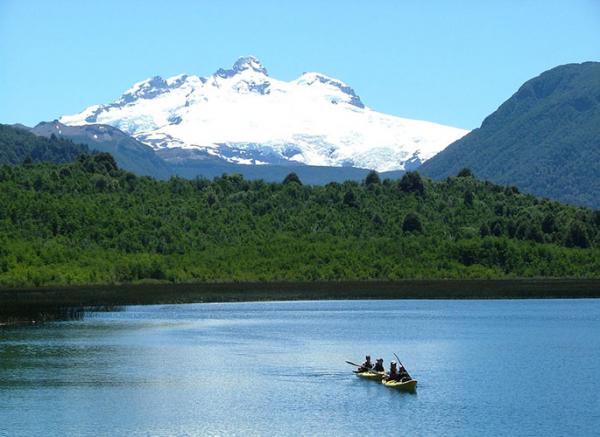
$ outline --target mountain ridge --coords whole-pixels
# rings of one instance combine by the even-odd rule
[[[254,56],[239,58],[231,69],[219,69],[213,75],[205,77],[183,74],[167,78],[156,76],[136,83],[114,102],[103,105],[92,105],[78,114],[62,116],[59,120],[66,125],[107,124],[116,127],[155,149],[164,151],[163,160],[180,160],[179,150],[185,149],[213,155],[231,163],[246,164],[279,164],[286,163],[341,167],[346,166],[374,169],[379,171],[411,169],[419,165],[454,140],[464,135],[467,131],[430,122],[397,117],[377,112],[365,106],[357,93],[347,83],[320,73],[308,72],[289,82],[281,81],[269,76],[266,69]]]
[[[120,168],[141,175],[151,176],[160,179],[166,179],[172,176],[178,176],[193,179],[200,177],[210,179],[227,174],[239,174],[245,178],[254,180],[261,179],[267,182],[280,182],[290,173],[296,173],[304,184],[322,185],[332,182],[343,182],[347,180],[360,181],[367,176],[370,170],[351,167],[333,167],[286,164],[282,165],[255,166],[230,163],[208,154],[204,159],[183,160],[168,163],[162,160],[160,153],[155,151],[115,128],[105,125],[66,126],[55,120],[51,122],[40,122],[33,128],[21,124],[11,125],[0,125],[0,164],[16,165],[31,157],[32,162],[50,162],[59,163],[73,160],[81,154],[93,153],[98,151],[112,153]],[[380,177],[395,179],[403,175],[402,171],[382,172]]]
[[[542,73],[526,82],[494,112],[484,119],[481,126],[450,145],[444,150],[421,166],[419,172],[437,179],[456,174],[462,167],[468,167],[478,176],[500,184],[515,185],[525,191],[570,203],[600,208],[600,198],[596,195],[600,190],[600,61],[558,66]]]
[[[72,161],[82,154],[88,154],[90,151],[86,145],[76,144],[69,139],[65,139],[55,135],[51,135],[47,138],[38,136],[29,131],[32,129],[22,124],[8,125],[0,124],[0,165],[18,165],[24,162],[31,163],[46,162],[63,163]]]
[[[169,167],[154,153],[153,149],[121,131],[109,125],[93,124],[81,126],[67,126],[55,120],[51,122],[41,122],[28,130],[33,134],[44,137],[54,136],[67,138],[75,143],[84,144],[93,150],[111,153],[122,168],[140,175],[153,176],[162,179],[168,178],[171,174]]]

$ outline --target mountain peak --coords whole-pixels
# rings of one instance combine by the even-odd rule
[[[297,83],[303,85],[311,86],[315,84],[321,84],[335,87],[348,96],[348,103],[359,108],[365,108],[365,106],[358,95],[355,92],[353,88],[341,81],[320,73],[314,72],[304,72],[296,81]]]
[[[257,72],[267,75],[267,71],[262,64],[256,57],[252,56],[244,56],[246,57],[241,57],[235,62],[233,66],[233,70],[240,72],[246,70],[251,69]]]
[[[215,74],[216,75],[225,78],[229,78],[248,70],[268,76],[267,70],[262,64],[255,56],[248,56],[240,57],[234,64],[232,68],[227,70],[223,69],[219,69]]]
[[[140,98],[147,99],[151,99],[164,92],[168,89],[168,84],[161,76],[155,76],[154,77],[144,80],[135,84],[121,96],[122,103],[130,103]]]
[[[77,114],[60,118],[66,125],[108,124],[123,131],[174,160],[203,159],[207,156],[230,163],[247,164],[301,164],[331,166],[353,166],[381,171],[411,169],[466,133],[462,130],[420,121],[404,119],[377,112],[365,107],[357,93],[344,81],[319,73],[306,73],[294,80],[284,81],[267,76],[267,71],[255,56],[246,56],[238,59],[229,69],[220,69],[213,75],[205,77],[179,75],[165,79],[154,77],[135,85],[118,101],[102,105],[94,105]]]

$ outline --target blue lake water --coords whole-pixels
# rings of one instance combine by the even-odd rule
[[[573,436],[600,435],[600,300],[427,301],[399,301],[340,301],[132,306],[118,312],[89,313],[83,320],[47,323],[42,325],[0,328],[0,435],[359,435],[440,435]],[[359,362],[367,352],[388,362],[396,352],[419,384],[416,394],[403,393],[356,377],[345,360]]]

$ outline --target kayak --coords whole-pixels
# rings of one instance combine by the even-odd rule
[[[371,380],[381,381],[382,379],[386,374],[385,372],[370,370],[368,371],[361,372],[355,371],[354,372],[355,374],[360,377]]]
[[[416,391],[417,382],[418,381],[413,379],[408,381],[403,382],[399,381],[391,380],[390,381],[382,380],[383,385],[387,386],[388,387],[394,388],[405,391]]]

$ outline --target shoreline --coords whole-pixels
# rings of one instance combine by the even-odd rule
[[[537,279],[443,279],[425,280],[419,279],[396,281],[359,281],[271,282],[170,283],[102,285],[26,288],[0,288],[0,307],[27,304],[79,306],[133,305],[208,302],[226,302],[294,300],[417,299],[517,299],[540,298],[600,298],[600,279]]]
[[[324,300],[387,300],[410,299],[464,300],[525,299],[600,298],[600,279],[507,279],[489,280],[473,279],[469,280],[431,280],[308,282],[258,282],[133,284],[27,288],[0,288],[0,328],[59,320],[82,319],[87,311],[112,311],[130,305],[256,302]]]

